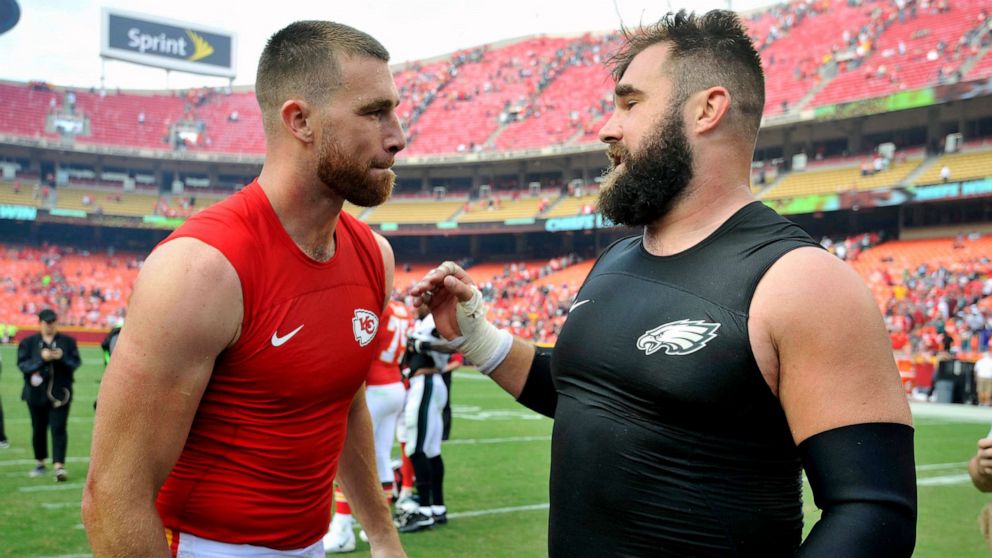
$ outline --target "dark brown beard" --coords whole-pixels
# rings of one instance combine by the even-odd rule
[[[351,159],[342,154],[341,149],[330,134],[325,133],[321,142],[317,170],[318,177],[324,184],[350,203],[363,207],[371,207],[380,205],[386,201],[391,194],[395,180],[395,173],[389,172],[378,178],[368,172],[376,166],[384,167],[388,162],[372,162],[365,164]]]
[[[655,130],[637,153],[631,153],[621,144],[612,144],[608,151],[611,163],[599,195],[598,208],[603,215],[615,223],[630,226],[645,226],[654,222],[669,212],[675,202],[681,197],[693,175],[693,155],[686,136],[680,106],[670,111],[665,121],[658,124]],[[618,173],[615,169],[618,159],[624,163],[624,168]]]

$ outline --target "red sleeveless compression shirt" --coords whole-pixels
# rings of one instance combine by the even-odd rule
[[[219,356],[193,422],[185,448],[158,495],[157,506],[165,527],[221,542],[258,545],[283,550],[302,548],[315,543],[326,533],[332,502],[332,485],[344,440],[348,409],[375,356],[378,319],[386,295],[382,253],[368,226],[342,211],[335,230],[335,257],[321,264],[305,255],[286,232],[257,180],[234,195],[194,216],[163,242],[190,236],[213,246],[227,258],[239,276],[243,295],[244,315],[239,340]]]
[[[377,339],[378,348],[376,352],[376,357],[369,370],[367,381],[367,386],[383,385],[392,383],[401,382],[400,363],[405,353],[407,337],[412,324],[412,319],[409,311],[403,303],[395,300],[389,302],[386,311],[382,317],[380,327],[381,332]]]

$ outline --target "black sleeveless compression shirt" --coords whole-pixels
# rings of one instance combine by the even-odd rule
[[[742,208],[701,243],[676,255],[657,257],[645,251],[640,236],[619,240],[602,254],[580,290],[553,352],[551,370],[558,396],[552,445],[549,553],[556,558],[619,556],[658,557],[748,556],[768,558],[792,555],[800,545],[802,527],[801,464],[781,406],[761,375],[750,347],[747,324],[750,303],[759,280],[776,260],[792,249],[818,245],[804,231],[757,201]]]

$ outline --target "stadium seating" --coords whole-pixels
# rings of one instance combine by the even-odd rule
[[[859,67],[840,73],[812,100],[811,107],[884,96],[903,90],[910,90],[938,83],[938,71],[949,80],[965,61],[967,53],[955,54],[956,46],[964,34],[978,27],[978,13],[989,5],[982,0],[956,0],[950,3],[950,11],[936,14],[936,1],[929,10],[918,9],[916,18],[909,17],[902,21],[897,18],[878,36],[871,53]]]
[[[76,91],[77,111],[90,119],[91,135],[77,135],[76,142],[83,144],[112,145],[163,150],[171,149],[168,141],[169,125],[178,121],[183,115],[183,100],[174,94],[147,94],[130,93],[119,94],[109,93],[105,95],[81,91]],[[142,111],[145,115],[145,123],[139,123],[139,115]]]
[[[432,224],[449,220],[464,207],[464,201],[445,201],[439,202],[423,200],[411,201],[407,200],[393,201],[372,209],[363,217],[365,221],[371,224],[393,223],[400,224]]]
[[[980,59],[968,72],[965,77],[968,79],[979,79],[992,77],[992,54],[986,52],[985,56]]]
[[[548,218],[559,217],[566,217],[580,215],[587,206],[595,207],[596,205],[598,194],[587,194],[581,197],[569,196],[563,196],[551,209],[547,210],[543,216]]]
[[[593,143],[609,115],[612,86],[602,60],[619,44],[616,34],[593,37],[532,37],[497,46],[457,52],[443,60],[411,62],[393,72],[403,102],[398,112],[411,141],[400,157],[485,150],[517,150],[572,143]],[[902,19],[893,1],[875,0],[857,4],[839,0],[783,3],[748,17],[745,22],[760,51],[766,76],[766,117],[788,111],[886,95],[939,83],[938,69],[947,78],[983,51],[975,46],[988,37],[981,34],[979,14],[989,10],[988,0],[949,0],[950,11],[934,14],[938,1],[912,11],[907,8]],[[195,90],[182,97],[179,92],[76,92],[76,111],[89,118],[91,133],[75,137],[78,143],[172,150],[167,140],[171,126],[182,120],[202,126],[203,132],[191,151],[261,155],[265,148],[260,112],[252,91]],[[59,136],[43,132],[53,98],[57,111],[63,111],[67,89],[5,82],[0,85],[0,133],[55,139]],[[986,54],[968,70],[968,79],[992,76],[992,54]],[[821,84],[821,71],[838,60],[839,73]]]
[[[59,135],[45,132],[45,124],[51,101],[55,100],[57,105],[61,105],[59,92],[42,90],[23,84],[0,83],[0,133],[29,137],[36,137],[50,139],[56,139]]]
[[[595,116],[590,114],[594,107],[590,106],[593,99],[602,99],[612,85],[606,69],[600,64],[593,65],[572,67],[564,71],[540,96],[541,103],[545,110],[537,115],[512,124],[497,137],[495,144],[497,150],[524,149],[566,143],[571,137],[584,130]]]
[[[977,150],[943,155],[936,160],[914,180],[915,184],[922,185],[937,183],[941,182],[940,172],[945,165],[950,169],[951,173],[950,181],[959,181],[992,177],[992,150]]]
[[[33,187],[29,187],[25,188],[24,184],[22,183],[19,191],[15,191],[14,182],[6,182],[0,181],[0,204],[17,205],[38,206],[40,202],[34,197],[32,191]]]
[[[540,198],[531,198],[527,197],[516,200],[501,198],[498,204],[489,209],[487,200],[480,200],[469,204],[471,209],[460,214],[457,219],[458,223],[488,222],[502,222],[510,219],[533,218],[539,214]]]
[[[992,253],[992,237],[960,235],[954,238],[943,238],[889,242],[871,248],[859,254],[855,260],[849,262],[862,277],[873,293],[891,330],[910,328],[907,332],[917,345],[906,347],[916,353],[939,348],[938,332],[943,329],[953,340],[953,345],[963,359],[974,360],[978,355],[978,332],[970,332],[966,323],[958,314],[969,310],[974,302],[987,319],[992,313],[992,298],[984,294],[983,289],[992,282],[992,267],[987,256]],[[940,314],[942,303],[947,305],[948,317]]]
[[[774,27],[781,29],[789,21],[798,21],[785,31],[779,31],[780,35],[761,50],[761,54],[766,82],[765,116],[777,115],[797,107],[800,100],[820,81],[818,70],[822,63],[829,58],[833,50],[841,47],[843,30],[855,35],[858,29],[869,24],[871,10],[875,3],[864,6],[851,6],[846,1],[815,3],[791,3],[772,24],[765,19],[759,19],[751,34],[758,34],[759,46],[762,30]]]
[[[195,110],[196,117],[204,123],[204,137],[190,150],[224,153],[265,153],[265,141],[261,113],[253,91],[247,92],[234,92],[228,95],[218,93],[209,96],[201,106]],[[235,113],[238,115],[236,120],[232,120],[231,115]]]
[[[155,205],[157,200],[157,196],[132,192],[128,193],[117,192],[113,193],[99,190],[70,188],[59,188],[56,208],[90,212],[98,211],[108,215],[141,216],[154,214]],[[88,204],[84,203],[84,199],[87,195],[92,201]]]
[[[430,104],[409,132],[413,139],[405,155],[472,151],[474,146],[482,146],[498,127],[500,113],[508,108],[524,104],[536,90],[543,73],[555,58],[555,52],[567,45],[568,39],[539,37],[529,39],[487,52],[481,60],[461,66],[456,77],[447,84],[443,95]]]
[[[762,199],[778,199],[809,195],[833,194],[853,190],[861,191],[894,186],[903,181],[921,162],[921,158],[911,158],[904,161],[893,162],[889,169],[867,176],[861,176],[860,166],[841,166],[833,168],[823,168],[792,172],[786,175],[761,194]]]
[[[12,323],[20,325],[37,324],[37,312],[46,307],[54,308],[60,315],[60,322],[64,325],[109,328],[122,316],[139,268],[140,255],[120,253],[114,255],[81,253],[51,247],[33,248],[13,247],[0,245],[0,323]]]

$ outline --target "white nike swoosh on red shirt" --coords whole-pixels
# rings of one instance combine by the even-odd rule
[[[302,324],[299,327],[284,336],[280,337],[278,336],[277,331],[272,334],[271,342],[274,347],[278,347],[284,344],[292,338],[297,333],[304,327]]]

